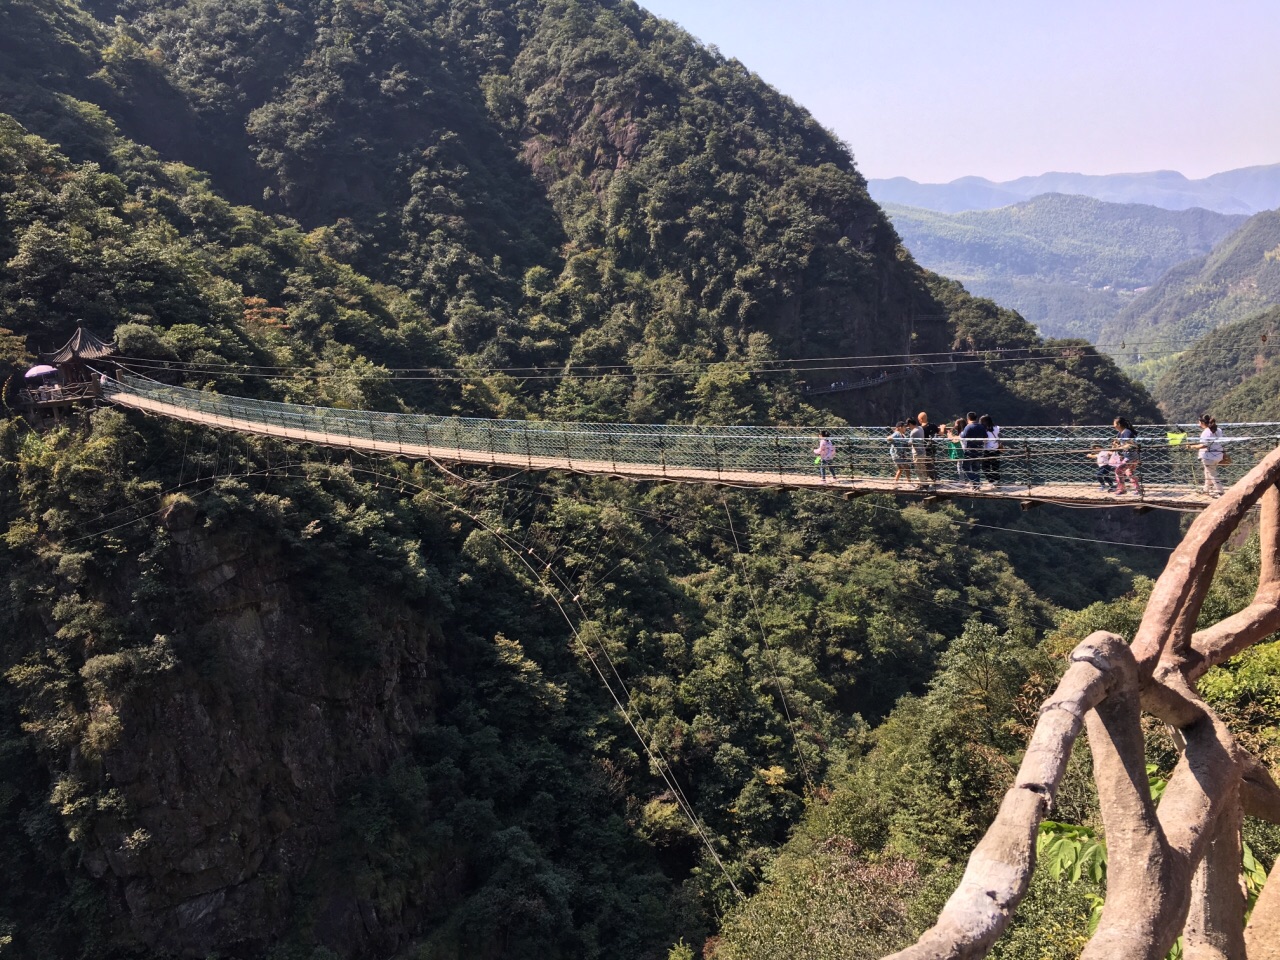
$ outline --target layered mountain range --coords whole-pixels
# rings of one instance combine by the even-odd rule
[[[1048,194],[997,209],[948,214],[892,204],[884,206],[909,251],[926,267],[963,282],[971,292],[1017,310],[1048,336],[1081,336],[1096,341],[1110,322],[1146,288],[1156,284],[1172,267],[1208,254],[1248,218],[1196,209],[1173,211],[1142,204],[1116,204],[1077,195]]]
[[[998,208],[1049,193],[1081,195],[1113,203],[1150,205],[1169,210],[1184,210],[1196,207],[1227,214],[1253,214],[1280,206],[1280,163],[1236,169],[1193,180],[1175,171],[1124,174],[1090,175],[1075,173],[1049,173],[999,182],[976,176],[963,177],[945,184],[921,183],[902,177],[869,180],[868,188],[877,202],[904,205],[947,213]]]
[[[1219,326],[1173,359],[1153,389],[1162,407],[1171,417],[1190,422],[1202,412],[1209,412],[1222,422],[1280,421],[1280,307],[1272,307],[1242,319]]]
[[[1203,381],[1187,376],[1178,356],[1212,331],[1225,326],[1235,329],[1280,300],[1280,214],[1269,209],[1249,217],[1216,213],[1204,209],[1168,210],[1141,204],[1116,204],[1081,196],[1050,194],[992,210],[945,213],[889,204],[885,207],[907,247],[923,265],[964,282],[969,291],[1015,309],[1047,335],[1084,337],[1115,356],[1131,374],[1158,388],[1167,414],[1185,417],[1190,409],[1204,409],[1221,394],[1211,391],[1191,397],[1181,389]],[[1220,337],[1205,342],[1216,353]]]
[[[1280,303],[1280,211],[1269,211],[1255,215],[1207,254],[1180,264],[1122,310],[1103,329],[1100,336],[1112,342],[1124,342],[1129,345],[1120,354],[1130,363],[1146,361],[1147,378],[1160,369],[1163,356],[1184,348],[1208,332],[1229,323],[1242,320],[1267,307]]]

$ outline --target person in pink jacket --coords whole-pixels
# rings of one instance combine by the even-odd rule
[[[833,480],[836,476],[836,471],[833,463],[835,454],[833,441],[828,430],[820,430],[818,444],[814,450],[815,458],[815,463],[819,468],[820,475],[824,483],[827,482],[827,472],[829,471]]]

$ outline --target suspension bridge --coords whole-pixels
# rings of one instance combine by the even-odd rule
[[[895,483],[886,427],[829,427],[836,451],[833,480],[821,478],[814,460],[815,431],[792,427],[671,425],[491,419],[339,409],[237,397],[168,385],[123,371],[115,378],[102,378],[101,399],[118,406],[213,428],[332,447],[421,459],[533,471],[565,471],[643,480],[749,487],[838,489],[850,498],[872,493],[1015,500],[1027,507],[1042,503],[1081,507],[1127,506],[1198,511],[1211,501],[1200,488],[1202,474],[1194,444],[1198,428],[1184,423],[1139,426],[1141,493],[1120,495],[1102,489],[1096,477],[1095,450],[1112,446],[1116,433],[1108,426],[1002,426],[1000,450],[977,487],[968,482],[941,437],[915,454],[931,458],[938,480],[919,477]],[[1229,486],[1280,443],[1280,423],[1223,424],[1230,463],[1219,468],[1222,483]]]

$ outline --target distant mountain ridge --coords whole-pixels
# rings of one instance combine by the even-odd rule
[[[1267,211],[1250,218],[1206,256],[1178,265],[1134,300],[1103,329],[1101,336],[1109,342],[1129,341],[1128,357],[1131,362],[1142,361],[1142,344],[1158,339],[1189,342],[1212,330],[1280,304],[1280,211]]]
[[[1157,283],[1134,298],[1100,332],[1098,342],[1125,344],[1115,358],[1133,375],[1152,387],[1173,370],[1187,349],[1206,334],[1280,304],[1280,211],[1266,211],[1252,217],[1205,256],[1174,266]],[[1166,403],[1171,394],[1165,389]]]
[[[1097,175],[1055,172],[998,182],[975,176],[963,177],[947,183],[920,183],[905,177],[868,180],[868,188],[872,198],[881,204],[899,204],[947,213],[994,209],[1047,193],[1076,194],[1114,203],[1140,203],[1175,211],[1198,207],[1221,213],[1249,215],[1280,207],[1280,163],[1235,169],[1194,181],[1175,171]]]
[[[1127,305],[1136,291],[1156,283],[1172,266],[1207,254],[1248,219],[1199,209],[1174,211],[1143,204],[1116,204],[1078,195],[1048,194],[997,209],[948,214],[895,204],[883,206],[912,256],[926,268],[961,281],[973,293],[1017,310],[1048,336],[1083,336],[1091,339]]]

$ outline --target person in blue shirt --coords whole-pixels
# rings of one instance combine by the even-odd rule
[[[987,429],[979,421],[977,412],[969,412],[966,416],[967,423],[961,432],[961,440],[963,451],[961,466],[965,480],[973,490],[980,487],[980,466],[988,433]]]

